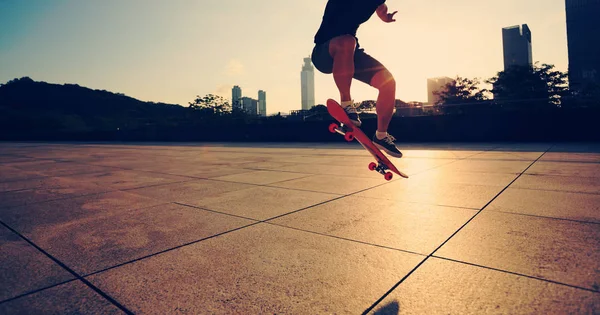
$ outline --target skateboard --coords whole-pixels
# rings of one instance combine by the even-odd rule
[[[334,122],[329,125],[329,131],[333,133],[338,133],[344,135],[345,140],[349,142],[353,141],[355,139],[374,157],[377,163],[371,162],[368,166],[369,170],[378,172],[383,175],[385,180],[390,181],[393,177],[393,172],[399,175],[404,178],[408,178],[408,176],[397,169],[391,162],[359,127],[356,127],[350,120],[343,108],[333,99],[327,99],[327,109],[330,115],[343,125],[341,126]]]

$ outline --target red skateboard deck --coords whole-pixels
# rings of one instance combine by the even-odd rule
[[[376,159],[377,163],[371,162],[369,165],[369,169],[373,171],[375,170],[384,175],[384,178],[388,181],[392,179],[393,175],[391,172],[386,172],[388,169],[404,178],[408,178],[408,176],[397,169],[387,157],[383,154],[363,131],[352,123],[343,108],[334,100],[328,98],[327,103],[327,108],[330,115],[342,124],[347,131],[343,132],[338,124],[332,123],[329,127],[329,131],[333,133],[339,133],[344,134],[345,139],[349,142],[355,139]]]

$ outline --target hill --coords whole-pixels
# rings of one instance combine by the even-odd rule
[[[0,130],[7,132],[57,130],[76,132],[95,130],[114,130],[118,128],[136,128],[140,126],[165,122],[172,118],[176,121],[185,115],[186,108],[179,105],[149,102],[144,102],[128,96],[103,90],[95,90],[74,84],[54,84],[43,82],[37,82],[28,77],[14,79],[0,86]]]

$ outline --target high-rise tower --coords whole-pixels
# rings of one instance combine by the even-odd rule
[[[314,106],[315,106],[315,100],[314,77],[314,68],[310,57],[304,59],[304,64],[302,68],[301,75],[301,86],[302,110],[308,110]]]
[[[258,99],[259,115],[262,116],[267,116],[266,111],[266,92],[262,90],[259,90],[258,93]]]
[[[232,92],[232,110],[237,112],[238,111],[242,108],[242,104],[241,104],[240,100],[242,97],[242,91],[240,87],[236,85],[236,86],[233,87]]]
[[[506,70],[512,66],[533,66],[532,57],[532,39],[531,32],[526,23],[521,26],[518,25],[504,28],[502,30],[503,45],[504,65],[504,70]]]
[[[569,67],[568,71],[570,88],[577,91],[585,88],[587,84],[600,84],[600,21],[598,21],[598,16],[600,12],[600,0],[566,0],[565,4],[566,10],[566,17],[567,31]]]

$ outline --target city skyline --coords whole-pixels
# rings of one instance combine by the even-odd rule
[[[26,2],[7,0],[0,2],[0,28],[11,31],[0,33],[0,83],[28,75],[35,80],[61,84],[70,83],[122,93],[140,100],[180,104],[184,106],[198,95],[214,94],[229,97],[232,85],[239,84],[249,90],[269,90],[268,114],[298,109],[301,102],[298,62],[309,54],[313,46],[312,40],[321,20],[326,0],[307,2],[286,2],[266,0],[252,3],[236,0],[192,2],[177,0],[167,3],[106,0],[101,2],[85,2],[70,0],[43,1],[33,0]],[[558,70],[564,71],[568,69],[565,0],[546,0],[486,2],[472,0],[415,2],[387,1],[388,7],[398,11],[396,23],[386,24],[373,18],[360,27],[358,35],[362,47],[387,66],[396,78],[398,99],[409,101],[426,101],[427,95],[426,78],[455,76],[489,78],[503,69],[501,27],[527,23],[535,33],[533,61],[554,64]],[[315,71],[315,104],[324,103],[326,99],[340,97],[332,77]],[[352,88],[353,98],[358,101],[376,98],[376,90],[354,80]],[[259,17],[262,23],[247,23],[249,17]],[[261,47],[261,49],[239,49],[245,47]]]

